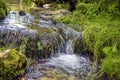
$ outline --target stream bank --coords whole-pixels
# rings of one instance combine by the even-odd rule
[[[13,12],[11,11],[7,18],[0,23],[0,46],[2,47],[6,47],[19,49],[23,52],[25,53],[26,57],[31,58],[34,62],[34,60],[37,61],[37,64],[32,65],[26,69],[28,70],[26,73],[24,77],[24,80],[26,77],[26,80],[42,80],[47,79],[51,77],[51,79],[57,80],[59,79],[68,80],[70,79],[66,77],[68,76],[74,80],[83,80],[87,78],[88,78],[87,75],[90,70],[92,66],[92,61],[87,57],[83,56],[84,51],[83,47],[82,38],[82,33],[78,32],[67,26],[61,23],[55,23],[53,17],[53,13],[52,15],[48,13],[45,14],[45,13],[46,12],[37,14],[37,17],[33,15],[29,14],[28,14],[24,16],[20,16],[19,17],[18,12]],[[77,53],[79,55],[74,55]],[[57,74],[59,75],[54,75]]]

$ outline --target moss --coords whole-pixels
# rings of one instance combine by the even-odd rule
[[[11,80],[15,77],[23,74],[27,64],[27,60],[25,56],[21,54],[19,54],[19,52],[13,49],[10,50],[6,53],[6,57],[0,57],[0,66],[1,64],[0,69],[0,79],[5,80]]]
[[[30,29],[37,30],[40,34],[44,34],[51,33],[51,30],[47,28],[43,28],[36,26],[36,22],[34,26],[30,26]]]

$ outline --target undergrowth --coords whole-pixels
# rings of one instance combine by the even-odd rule
[[[4,1],[5,0],[0,0],[0,20],[4,19],[7,15],[8,14],[8,10],[6,5]]]
[[[120,68],[119,70],[120,64],[120,52],[117,48],[116,44],[112,45],[114,46],[102,48],[104,49],[102,50],[105,56],[104,60],[103,58],[102,61],[102,66],[100,71],[98,72],[97,77],[103,76],[101,75],[103,74],[108,74],[110,77],[111,78],[115,77],[117,80],[120,80]]]

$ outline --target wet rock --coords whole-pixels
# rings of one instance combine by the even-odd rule
[[[34,76],[31,78],[36,79],[38,78],[38,75],[32,75]]]
[[[20,10],[19,13],[20,16],[25,16],[27,14],[22,10]]]
[[[46,10],[39,12],[40,17],[44,17],[42,18],[46,20],[51,20],[49,19],[53,20],[59,18],[68,14],[70,12],[68,10],[64,9],[61,9],[53,11],[49,10],[50,11]],[[43,14],[44,14],[44,15],[43,16]]]
[[[43,19],[47,21],[51,20],[52,21],[53,20],[53,16],[51,14],[48,14],[44,15],[39,15],[41,19]]]
[[[4,16],[0,16],[0,20],[4,20],[6,18]]]
[[[25,69],[27,65],[27,61],[26,57],[22,54],[21,54],[17,51],[13,49],[9,49],[5,51],[0,51],[4,53],[1,53],[5,55],[0,56],[0,80],[11,80],[16,76],[22,75],[24,73],[24,69]]]
[[[32,7],[30,10],[31,13],[40,12],[41,11],[45,11],[47,9],[40,7]]]
[[[48,9],[50,9],[52,6],[52,4],[45,4],[44,3],[43,8]]]
[[[3,52],[0,52],[0,58],[6,58],[7,57],[7,53],[11,50],[9,49]]]
[[[53,80],[76,80],[74,76],[75,75],[72,75],[68,76],[70,75],[67,76],[63,73],[59,71],[50,69],[47,69],[45,75],[46,73],[45,77],[43,77],[40,79],[37,80],[50,80],[48,79]]]

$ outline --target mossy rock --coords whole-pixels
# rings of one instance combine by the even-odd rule
[[[2,0],[0,0],[0,20],[2,20],[7,16],[8,12],[7,6],[6,6],[4,1]]]
[[[27,61],[26,57],[22,54],[21,54],[17,51],[13,49],[9,49],[9,50],[4,51],[6,52],[0,53],[1,54],[3,54],[3,56],[0,56],[0,80],[11,80],[15,77],[23,74],[25,69],[27,65]]]

